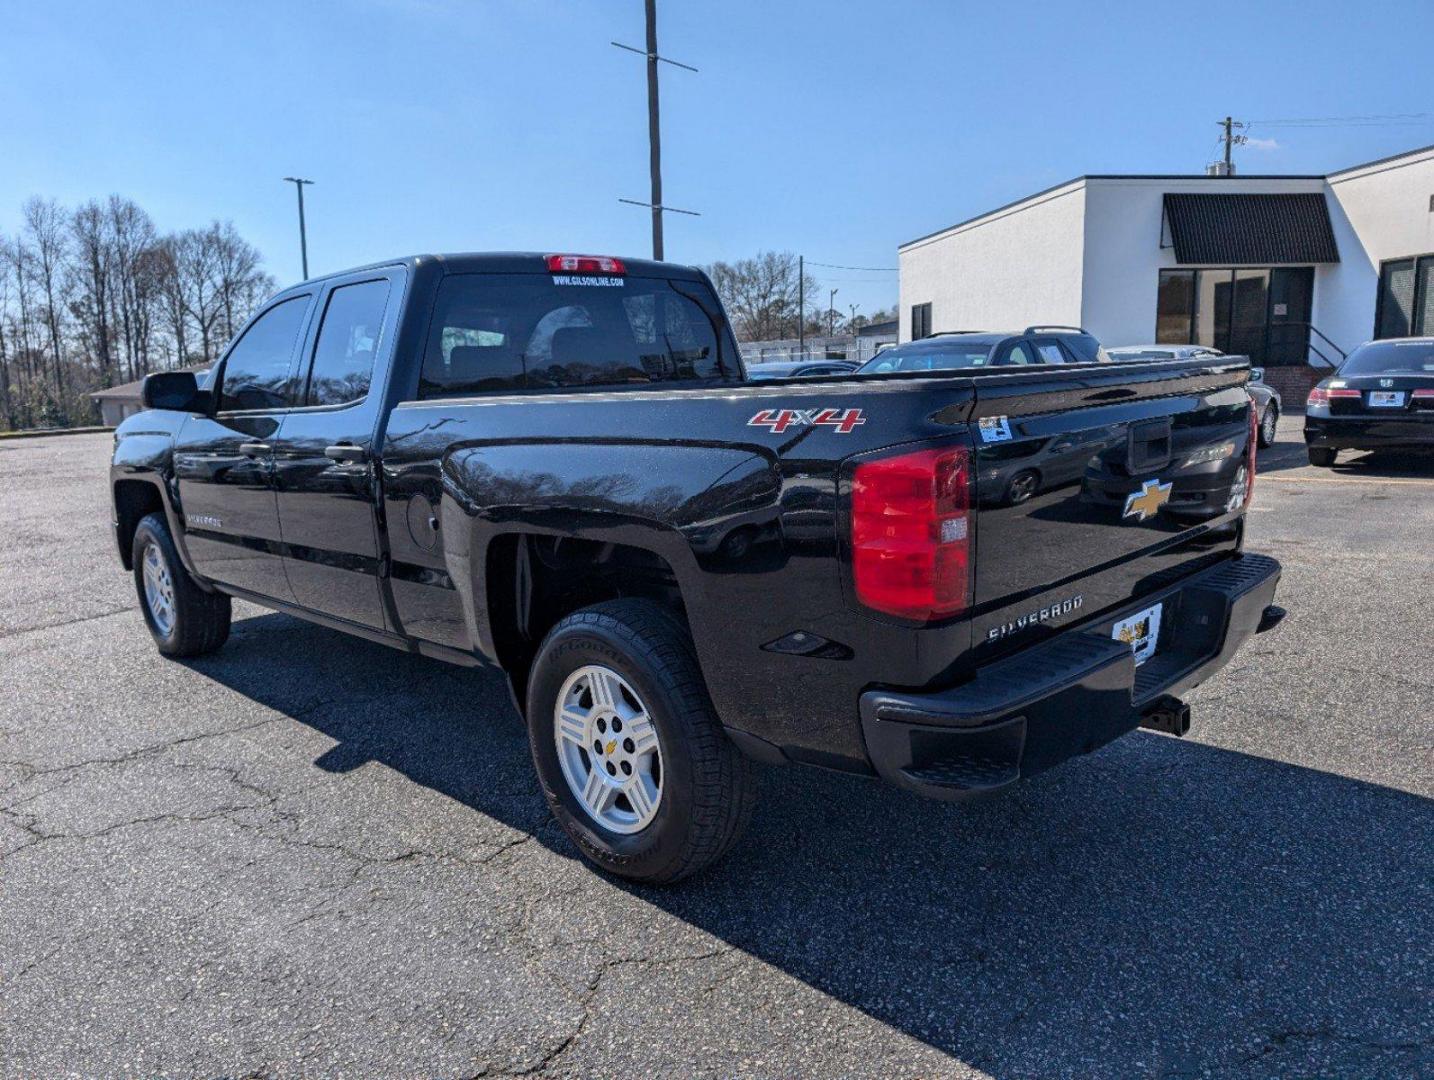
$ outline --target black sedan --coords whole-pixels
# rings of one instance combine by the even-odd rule
[[[1310,463],[1317,466],[1332,466],[1340,449],[1434,449],[1434,338],[1384,339],[1367,343],[1352,352],[1335,373],[1318,384],[1309,394],[1304,431]]]

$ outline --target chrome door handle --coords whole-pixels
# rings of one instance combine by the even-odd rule
[[[269,453],[271,448],[268,444],[260,442],[246,442],[240,444],[239,449],[242,454],[249,457],[257,457]]]
[[[367,460],[367,451],[362,447],[349,444],[337,444],[326,447],[324,452],[326,457],[336,462],[345,463],[361,463]]]

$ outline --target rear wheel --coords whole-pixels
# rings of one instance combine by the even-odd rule
[[[618,600],[587,607],[561,620],[545,638],[533,667],[527,703],[530,746],[545,795],[554,816],[585,857],[605,870],[637,882],[668,883],[690,875],[723,857],[751,815],[756,795],[751,764],[725,735],[708,698],[688,633],[678,620],[656,604],[640,600]]]
[[[1004,500],[1010,505],[1017,505],[1026,502],[1035,495],[1039,488],[1039,475],[1033,470],[1023,470],[1012,477],[1007,486]]]
[[[231,600],[227,595],[206,592],[190,577],[180,561],[164,515],[153,513],[143,518],[136,529],[132,550],[132,561],[137,592],[146,623],[161,654],[177,657],[192,657],[213,651],[223,645],[229,634],[231,618]]]
[[[1322,467],[1329,467],[1335,464],[1337,453],[1335,449],[1316,447],[1308,447],[1308,458],[1311,465]]]
[[[1258,434],[1258,447],[1267,448],[1272,445],[1276,439],[1279,414],[1278,408],[1272,401],[1267,406],[1261,419]]]

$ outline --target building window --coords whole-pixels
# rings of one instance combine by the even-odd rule
[[[917,340],[932,336],[932,304],[928,302],[911,306],[911,340]]]
[[[1158,293],[1156,339],[1157,343],[1184,344],[1194,341],[1192,321],[1194,308],[1195,271],[1190,270],[1164,271],[1160,273]]]
[[[1236,355],[1248,355],[1255,364],[1305,364],[1314,270],[1303,267],[1179,270],[1160,270],[1157,295],[1156,342],[1164,344],[1198,344]]]
[[[1386,262],[1381,265],[1380,281],[1376,310],[1375,338],[1384,338],[1422,335],[1434,332],[1434,254]]]

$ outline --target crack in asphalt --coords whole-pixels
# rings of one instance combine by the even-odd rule
[[[26,626],[0,631],[0,641],[50,629],[61,628],[113,617],[117,615],[136,612],[137,608],[131,604],[116,609],[71,619],[31,626]]]

